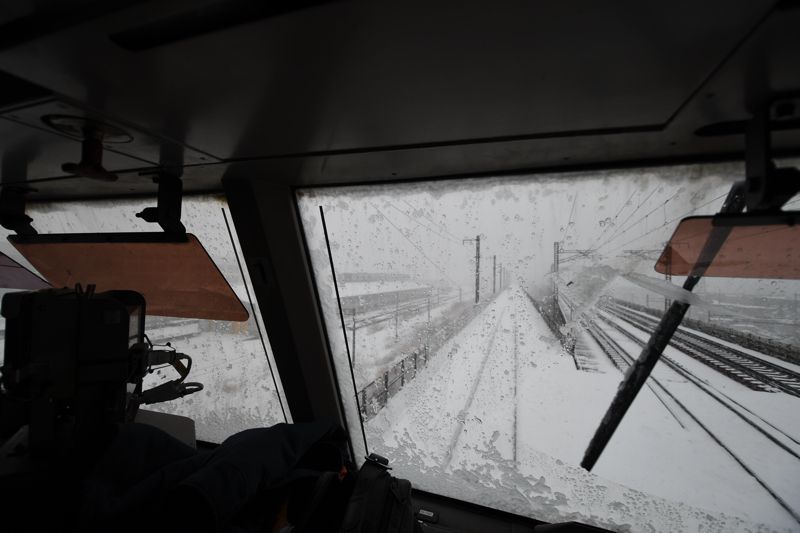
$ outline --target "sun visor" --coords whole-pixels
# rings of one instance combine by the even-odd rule
[[[0,289],[8,289],[37,290],[51,287],[48,283],[9,257],[4,254],[0,253]]]
[[[86,286],[94,283],[97,292],[109,290],[133,290],[145,295],[147,315],[238,321],[246,321],[249,315],[229,284],[197,238],[189,233],[183,238],[161,233],[108,233],[104,234],[57,234],[22,236],[10,236],[9,240],[24,257],[55,287],[74,287],[77,283]]]
[[[790,222],[778,223],[774,217],[769,219],[750,216],[720,217],[701,216],[682,219],[654,267],[658,273],[685,276],[692,271],[713,228],[720,227],[730,227],[730,232],[721,248],[703,275],[710,277],[785,279],[800,279],[800,227]]]

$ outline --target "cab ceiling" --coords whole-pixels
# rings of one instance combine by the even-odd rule
[[[745,139],[735,129],[706,127],[744,120],[771,95],[800,91],[800,10],[797,2],[708,0],[597,2],[593,0],[343,2],[164,1],[109,0],[105,1],[19,1],[0,13],[0,143],[3,185],[30,183],[34,200],[153,193],[152,174],[161,167],[181,167],[187,191],[217,191],[224,176],[270,180],[293,185],[317,185],[514,172],[528,170],[741,157]],[[42,118],[53,114],[91,117],[127,131],[132,140],[105,144],[103,166],[121,176],[116,183],[64,175],[62,163],[80,160],[80,139],[48,127]],[[774,134],[777,151],[790,154],[800,149],[800,137],[794,129]]]

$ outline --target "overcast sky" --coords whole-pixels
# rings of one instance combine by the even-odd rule
[[[553,241],[561,241],[566,249],[596,250],[595,258],[565,262],[564,267],[587,267],[600,263],[621,270],[633,270],[657,276],[653,269],[657,253],[651,252],[642,257],[628,257],[625,250],[660,250],[682,216],[713,213],[718,210],[729,188],[742,171],[739,165],[676,167],[512,178],[453,180],[426,183],[349,188],[312,189],[301,192],[300,203],[311,246],[324,246],[317,206],[323,205],[331,237],[337,271],[348,272],[406,272],[416,279],[468,286],[474,282],[475,242],[461,243],[462,239],[481,235],[481,259],[482,283],[491,284],[492,256],[509,268],[513,277],[532,285],[543,280],[550,270],[553,258]]]

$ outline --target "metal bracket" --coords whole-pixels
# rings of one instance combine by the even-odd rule
[[[5,228],[13,231],[19,235],[36,235],[37,231],[31,226],[32,218],[25,213],[26,205],[26,194],[36,190],[29,187],[21,186],[7,185],[0,188],[0,225]]]
[[[779,100],[757,110],[747,126],[745,140],[746,183],[745,188],[745,200],[748,212],[769,211],[779,211],[785,203],[800,191],[800,172],[796,167],[777,168],[771,157],[771,116],[778,114],[787,114],[786,101]],[[790,114],[794,113],[793,106]]]
[[[83,120],[83,139],[81,145],[81,160],[77,163],[73,163],[69,162],[62,165],[62,170],[67,173],[92,179],[111,182],[118,180],[118,176],[102,167],[103,149],[103,141],[105,134],[101,126],[90,120]]]
[[[157,206],[147,208],[136,214],[137,217],[151,223],[158,223],[166,233],[181,236],[186,235],[186,229],[180,220],[181,216],[182,194],[182,181],[177,175],[161,172],[152,180],[158,184]]]

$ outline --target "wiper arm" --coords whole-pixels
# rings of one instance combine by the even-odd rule
[[[616,394],[588,446],[580,465],[588,471],[593,468],[640,390],[645,383],[690,306],[687,302],[673,301],[649,339],[638,358],[630,367],[618,389]],[[692,291],[716,256],[732,230],[730,225],[712,228],[695,265],[683,285],[684,290]],[[745,182],[737,182],[731,189],[721,209],[720,214],[740,214],[745,208]]]

